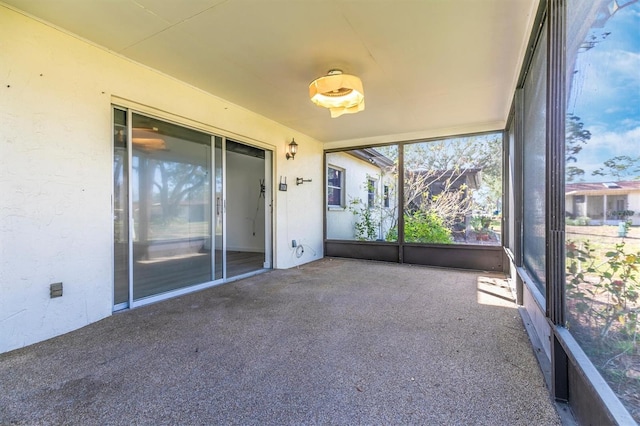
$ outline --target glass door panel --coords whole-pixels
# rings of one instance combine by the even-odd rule
[[[132,114],[132,191],[133,213],[133,299],[135,300],[193,285],[212,281],[211,236],[211,177],[211,137],[206,134],[138,114]]]
[[[127,143],[128,135],[126,111],[118,109],[113,109],[114,125],[114,154],[113,163],[114,193],[113,198],[114,250],[114,306],[121,305],[125,308],[129,298],[129,233],[128,183],[128,158]]]
[[[223,192],[224,184],[223,175],[224,177],[223,164],[223,141],[221,137],[215,136],[214,164],[215,170],[215,174],[214,195],[215,199],[214,222],[215,232],[214,279],[216,280],[224,278],[224,272],[223,268],[224,262],[223,256],[224,250],[223,242],[224,228],[224,196]]]
[[[257,271],[263,269],[265,264],[266,229],[265,222],[267,204],[266,199],[265,174],[265,150],[227,139],[225,145],[226,207],[227,211],[233,213],[226,216],[225,250],[226,260],[226,277],[233,277]]]

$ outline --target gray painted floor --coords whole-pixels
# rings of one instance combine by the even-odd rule
[[[394,264],[338,259],[325,259],[293,269],[273,271],[240,281],[119,314],[63,336],[0,356],[0,424],[247,424],[264,425],[333,424],[552,425],[560,423],[519,316],[500,280],[493,280],[482,274]]]

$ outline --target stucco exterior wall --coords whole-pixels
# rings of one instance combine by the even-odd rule
[[[565,210],[575,216],[587,216],[592,219],[591,224],[602,224],[603,220],[603,212],[605,211],[604,200],[604,195],[589,195],[581,194],[585,201],[582,203],[574,203],[575,195],[569,195],[565,196]],[[621,194],[612,191],[611,195],[607,195],[607,201],[606,210],[608,215],[612,211],[617,209],[616,200],[626,200],[625,209],[634,210],[634,215],[629,219],[634,226],[640,225],[640,193],[636,192],[632,192]],[[608,216],[605,223],[609,225],[616,225],[619,221],[617,218]]]
[[[567,196],[565,196],[565,210],[566,212],[571,214],[575,214],[574,209],[574,197],[571,195]]]
[[[0,5],[0,184],[0,352],[11,350],[75,329],[110,315],[112,308],[112,215],[111,210],[112,178],[111,103],[136,105],[138,110],[273,150],[274,176],[287,176],[290,182],[300,175],[313,181],[297,188],[290,184],[288,193],[274,190],[274,263],[276,268],[286,268],[322,257],[322,144],[277,123],[55,29]],[[288,242],[293,238],[300,240],[310,248],[299,258],[293,256]],[[293,161],[285,161],[286,144],[294,137],[299,144],[299,153]],[[49,283],[64,282],[64,296],[49,298]]]
[[[630,218],[632,222],[632,225],[640,225],[640,193],[634,192],[628,194],[627,203],[628,201],[628,209],[634,211],[634,215]]]
[[[333,239],[352,240],[356,238],[354,226],[357,219],[350,207],[357,209],[363,208],[367,203],[368,192],[367,181],[370,177],[376,181],[376,201],[381,202],[383,195],[383,189],[385,185],[395,189],[395,185],[391,176],[383,174],[380,168],[344,152],[327,153],[327,165],[344,170],[344,208],[327,207],[327,239]],[[389,221],[375,217],[376,223],[382,223],[382,227],[378,226],[378,239],[384,239],[386,233],[389,229]],[[390,205],[394,206],[396,202],[394,193],[391,193]],[[362,204],[358,205],[351,204],[353,201],[359,199]]]

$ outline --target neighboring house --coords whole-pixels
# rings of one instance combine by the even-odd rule
[[[590,217],[590,224],[606,224],[613,225],[618,223],[619,217],[616,212],[630,210],[635,213],[629,217],[633,225],[640,225],[640,181],[622,181],[618,182],[580,183],[567,183],[565,187],[565,209],[568,217],[574,218],[579,217]]]
[[[478,168],[467,168],[469,169],[451,170],[420,170],[408,172],[407,176],[408,182],[415,182],[416,189],[415,194],[405,194],[406,199],[409,201],[408,208],[411,211],[419,210],[424,204],[430,202],[423,199],[428,194],[430,200],[444,193],[456,193],[459,198],[458,205],[471,207],[472,203],[472,193],[468,190],[475,190],[479,188],[482,182],[482,169]],[[458,220],[468,222],[471,212]]]
[[[445,193],[449,195],[447,204],[451,206],[451,214],[444,219],[453,232],[454,240],[458,242],[466,242],[471,223],[473,200],[473,191],[479,188],[482,182],[482,168],[469,168],[467,169],[445,170],[424,170],[408,171],[406,178],[410,185],[405,185],[405,198],[408,202],[407,210],[412,213],[429,208],[429,204],[437,197]]]
[[[395,239],[394,234],[389,235],[389,231],[397,227],[397,176],[394,162],[373,148],[368,148],[327,154],[327,238],[339,240],[384,240]],[[424,207],[426,193],[430,198],[440,196],[443,192],[456,193],[458,205],[469,205],[469,213],[456,218],[452,222],[462,224],[461,229],[468,228],[471,215],[471,191],[480,187],[482,179],[481,169],[472,168],[461,170],[421,170],[407,173],[406,180],[416,183],[405,188],[405,198],[408,202],[408,210],[414,211]],[[358,223],[363,224],[368,219],[376,231],[369,234],[358,229]],[[417,192],[408,197],[409,187]],[[366,209],[370,218],[363,218]]]
[[[367,148],[327,154],[327,239],[352,240],[357,239],[384,240],[389,230],[397,225],[396,176],[396,168],[394,162],[373,148]],[[356,233],[356,222],[362,222],[362,215],[353,211],[362,212],[368,209],[375,228],[375,234],[368,238]]]

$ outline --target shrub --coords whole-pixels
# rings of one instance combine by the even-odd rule
[[[373,217],[373,212],[368,206],[359,199],[354,199],[350,201],[349,210],[353,213],[356,219],[354,226],[354,232],[356,240],[367,241],[372,241],[376,239],[378,234],[377,231],[379,224]]]
[[[385,240],[388,241],[394,242],[398,241],[398,234],[397,227],[394,226],[388,231],[385,237]]]
[[[609,211],[607,216],[611,216],[616,218],[619,220],[626,220],[634,215],[635,212],[632,210],[617,210],[613,211]]]
[[[623,336],[631,336],[635,347],[638,330],[640,286],[638,279],[637,272],[640,266],[640,252],[634,253],[625,251],[625,242],[616,244],[614,249],[606,252],[603,259],[595,255],[595,251],[591,246],[589,241],[583,242],[581,247],[576,242],[568,240],[566,244],[567,271],[566,294],[568,299],[574,301],[577,314],[585,316],[589,323],[596,327],[600,339],[606,339],[613,328]]]
[[[471,218],[471,225],[475,232],[488,232],[491,226],[492,220],[492,216],[475,216]]]
[[[405,242],[412,242],[427,243],[452,244],[451,230],[445,226],[444,221],[434,212],[429,212],[419,211],[410,215],[405,215]]]
[[[567,218],[565,221],[566,225],[575,226],[586,226],[590,225],[591,218],[590,218],[586,216],[581,216],[574,219]]]

